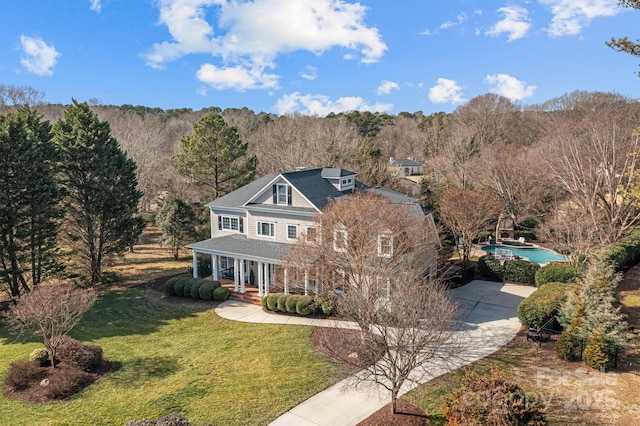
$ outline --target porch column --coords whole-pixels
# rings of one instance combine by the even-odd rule
[[[315,293],[317,296],[320,292],[320,282],[319,278],[320,276],[319,272],[319,268],[316,268],[316,272],[315,287]]]
[[[271,281],[271,264],[267,263],[265,265],[264,263],[265,271],[265,275],[264,284],[265,286],[264,295],[267,296],[269,295],[269,289]]]
[[[237,292],[239,291],[239,263],[240,263],[238,258],[234,258],[234,291]]]
[[[263,269],[263,265],[262,261],[257,263],[258,267],[258,294],[261,298],[263,295],[263,275],[264,271]]]
[[[213,280],[217,280],[219,279],[218,272],[219,267],[218,262],[218,255],[211,255],[212,272],[212,276]]]
[[[245,278],[246,272],[245,267],[246,261],[242,258],[239,263],[240,263],[240,293],[244,293],[245,291]]]
[[[304,294],[307,295],[308,295],[309,283],[309,274],[307,270],[305,270],[304,275]]]
[[[198,278],[198,272],[197,257],[197,253],[194,251],[192,251],[192,262],[193,278]]]
[[[283,273],[283,278],[284,292],[285,294],[289,294],[288,283],[288,268],[285,267]]]

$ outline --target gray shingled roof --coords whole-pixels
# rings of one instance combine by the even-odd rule
[[[344,193],[335,188],[328,180],[322,177],[323,171],[329,168],[317,168],[285,173],[281,174],[288,181],[312,203],[316,208],[321,209],[327,205],[330,199],[341,197]]]
[[[205,240],[187,245],[186,247],[201,252],[223,253],[232,257],[236,255],[245,259],[254,260],[267,260],[273,262],[277,262],[286,255],[289,245],[285,243],[281,243],[256,239],[249,239],[244,235],[234,234]]]
[[[422,166],[424,165],[420,163],[410,159],[394,159],[392,165],[396,166],[407,167],[413,167]]]
[[[356,173],[344,169],[331,167],[324,167],[321,172],[321,177],[331,179],[331,178],[335,179],[343,177],[348,176],[356,175]]]
[[[233,207],[237,208],[241,207],[259,191],[277,176],[277,174],[268,174],[238,189],[215,200],[205,205],[210,208],[221,207]]]
[[[411,197],[399,192],[383,187],[373,187],[366,189],[367,192],[371,192],[378,195],[383,196],[391,200],[392,203],[396,204],[400,204],[408,206],[410,210],[415,212],[424,214],[424,210],[416,198]]]

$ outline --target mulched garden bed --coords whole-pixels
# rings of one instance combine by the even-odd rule
[[[96,366],[90,371],[86,371],[61,363],[57,364],[56,368],[46,367],[37,367],[38,371],[23,389],[15,390],[4,384],[4,392],[5,396],[19,399],[33,403],[45,403],[63,400],[80,392],[92,384],[101,377],[111,370],[112,364],[108,359],[103,358],[102,363]]]

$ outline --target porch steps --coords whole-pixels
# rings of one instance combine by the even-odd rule
[[[245,293],[233,292],[234,286],[233,282],[229,283],[222,282],[222,286],[228,288],[231,292],[230,299],[236,300],[252,304],[261,306],[261,301],[262,297],[258,296],[257,288],[249,287],[245,287]]]

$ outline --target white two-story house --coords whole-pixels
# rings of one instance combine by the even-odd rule
[[[197,276],[197,254],[211,256],[213,279],[219,279],[221,271],[230,272],[234,282],[234,291],[244,293],[246,284],[258,286],[258,296],[266,296],[275,285],[276,270],[280,265],[280,261],[287,253],[290,244],[295,244],[298,238],[315,238],[317,231],[314,219],[331,200],[350,195],[356,189],[374,192],[391,198],[394,203],[401,204],[424,214],[416,199],[388,189],[379,187],[371,188],[357,182],[355,173],[344,169],[325,167],[263,176],[255,181],[209,203],[211,222],[211,238],[206,240],[187,245],[193,251],[193,275]],[[287,271],[283,275],[285,293],[287,290]]]

